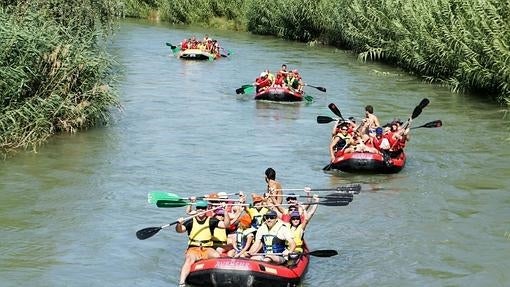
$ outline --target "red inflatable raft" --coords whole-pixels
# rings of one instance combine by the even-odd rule
[[[304,92],[300,91],[291,90],[285,87],[270,87],[261,91],[257,92],[255,96],[255,100],[266,100],[270,101],[291,102],[297,102],[303,100]]]
[[[310,255],[304,249],[304,253],[295,260],[289,260],[288,264],[280,265],[240,258],[220,257],[220,258],[201,260],[196,262],[191,266],[191,270],[186,280],[187,284],[194,286],[237,287],[290,287],[297,286],[306,272],[309,262]]]
[[[354,173],[397,173],[405,167],[406,158],[404,151],[395,157],[384,157],[380,154],[368,153],[358,153],[337,153],[335,160],[330,164],[328,169],[334,169]]]

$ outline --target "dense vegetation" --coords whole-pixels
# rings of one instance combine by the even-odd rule
[[[119,7],[115,1],[66,0],[13,1],[1,0],[0,6],[0,150],[4,152],[21,147],[35,147],[56,132],[71,132],[107,122],[110,118],[109,108],[118,105],[118,100],[111,88],[112,72],[112,63],[103,46],[103,36],[107,34]]]
[[[495,98],[502,103],[510,101],[510,1],[500,0],[327,0],[275,0],[271,1],[261,0],[126,0],[129,8],[126,12],[128,16],[145,17],[156,14],[158,19],[175,23],[195,23],[209,25],[215,18],[222,17],[235,24],[236,29],[244,28],[252,33],[275,35],[286,39],[302,41],[316,41],[350,49],[358,53],[361,60],[380,60],[395,64],[429,81],[448,85],[455,91],[475,91],[490,98]]]

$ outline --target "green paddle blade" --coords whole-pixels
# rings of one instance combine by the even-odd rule
[[[181,207],[189,205],[190,203],[186,201],[182,200],[159,200],[156,202],[156,206],[160,208],[168,208]]]
[[[169,200],[178,201],[183,200],[181,197],[175,194],[167,192],[159,191],[148,192],[148,203],[152,204],[156,204],[158,200]]]
[[[305,95],[304,98],[306,102],[313,102],[314,98],[313,97],[309,95]]]

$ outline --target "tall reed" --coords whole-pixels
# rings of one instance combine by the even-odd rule
[[[51,135],[58,132],[73,132],[99,124],[104,124],[110,119],[110,107],[119,106],[117,97],[110,87],[113,74],[111,70],[113,63],[98,40],[102,37],[104,29],[111,19],[106,19],[99,9],[96,14],[91,14],[92,6],[77,8],[71,11],[65,10],[73,8],[51,7],[56,1],[40,1],[33,5],[25,2],[19,5],[8,5],[4,8],[0,8],[0,22],[3,26],[0,30],[0,92],[0,150],[4,152],[22,147],[35,147],[43,142]],[[83,13],[93,17],[98,16],[95,20],[88,19]],[[72,12],[80,11],[76,16]]]

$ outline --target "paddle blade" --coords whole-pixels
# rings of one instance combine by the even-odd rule
[[[360,193],[361,189],[362,189],[360,184],[350,184],[352,185],[339,186],[336,190],[338,191],[354,193]]]
[[[241,86],[241,88],[236,89],[236,94],[240,94],[251,93],[254,91],[254,86],[250,84],[251,85],[245,85]]]
[[[353,194],[336,193],[332,193],[322,197],[320,198],[323,198],[329,201],[345,201],[352,202],[354,196],[353,195]]]
[[[421,109],[425,108],[430,102],[427,98],[423,98],[419,105],[419,106]]]
[[[335,250],[316,250],[308,253],[309,255],[319,257],[330,257],[338,255],[338,252]]]
[[[159,227],[149,227],[140,230],[136,232],[136,237],[140,240],[144,240],[153,236],[157,233],[163,228]]]
[[[329,109],[336,115],[341,119],[344,120],[340,111],[337,106],[333,103],[330,103],[328,106]]]
[[[324,169],[321,170],[325,171],[327,171],[331,170],[332,164],[331,162],[330,164],[329,164],[322,168]]]
[[[305,95],[304,98],[306,102],[313,102],[314,98],[313,97],[309,95]]]
[[[423,127],[428,128],[437,128],[442,126],[442,121],[440,120],[435,120],[437,121],[430,122],[424,125],[423,126]]]
[[[325,92],[326,92],[326,88],[322,87],[314,87],[320,91]]]
[[[175,194],[167,192],[158,191],[148,192],[148,202],[151,204],[156,204],[158,200],[170,200],[177,201],[184,200],[179,196]]]
[[[329,123],[335,121],[336,121],[336,119],[326,116],[319,116],[321,115],[317,116],[317,123],[322,124]]]
[[[414,119],[419,116],[422,112],[422,109],[426,107],[429,103],[430,101],[426,98],[424,98],[420,103],[418,106],[417,105],[413,111],[411,118]]]
[[[319,202],[316,204],[327,206],[347,206],[349,203],[349,201],[339,200],[327,200]]]
[[[189,203],[185,201],[181,200],[159,200],[156,202],[156,206],[160,208],[170,208],[187,206]]]

